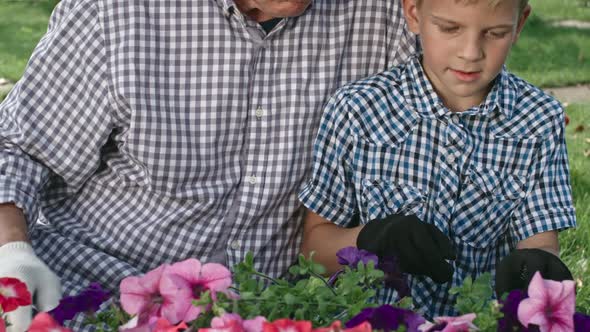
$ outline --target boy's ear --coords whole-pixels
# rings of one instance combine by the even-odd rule
[[[524,26],[527,19],[530,15],[532,10],[531,6],[527,4],[527,5],[523,10],[519,18],[519,19],[515,35],[514,36],[512,43],[516,43]]]
[[[403,0],[403,10],[406,21],[411,32],[415,34],[420,34],[418,11],[416,0]]]

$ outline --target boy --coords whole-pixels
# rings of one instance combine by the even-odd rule
[[[571,274],[558,257],[557,230],[575,226],[575,216],[572,204],[567,155],[564,138],[564,115],[560,104],[551,97],[504,70],[504,63],[531,10],[526,0],[404,0],[404,11],[410,30],[419,35],[422,43],[422,54],[391,70],[342,88],[332,99],[325,111],[315,145],[312,178],[299,196],[309,210],[307,214],[302,249],[305,254],[316,251],[315,260],[327,266],[331,273],[338,268],[335,252],[340,248],[352,245],[375,252],[380,256],[396,255],[402,270],[410,274],[410,285],[415,306],[428,318],[443,315],[456,315],[449,289],[462,283],[467,276],[475,277],[485,272],[496,273],[496,293],[500,295],[511,289],[525,287],[535,271],[540,270],[545,278],[558,280],[571,279]],[[390,302],[395,298],[394,291],[387,289],[380,296],[381,301]],[[360,219],[360,227],[350,220]]]

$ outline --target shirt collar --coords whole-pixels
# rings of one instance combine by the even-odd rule
[[[416,111],[424,117],[440,117],[448,113],[442,102],[425,73],[420,61],[421,57],[419,54],[411,58],[405,71],[401,78],[402,89],[405,100],[410,102]],[[504,66],[494,81],[494,86],[485,99],[481,104],[463,112],[464,113],[486,115],[494,111],[499,111],[504,115],[509,118],[511,117],[518,97],[518,90],[515,83]]]
[[[221,8],[226,16],[230,16],[237,11],[238,11],[238,9],[234,1],[235,0],[215,0],[217,3]],[[308,7],[305,12],[307,12],[313,5],[313,0]]]
[[[236,6],[233,0],[215,0],[222,10],[223,12],[226,16],[230,16],[233,12],[233,11],[237,10]]]

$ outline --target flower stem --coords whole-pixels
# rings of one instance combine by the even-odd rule
[[[275,284],[279,284],[278,280],[275,279],[271,277],[257,271],[253,271],[253,274],[260,277],[268,280]]]
[[[323,282],[326,286],[331,291],[333,295],[337,296],[337,294],[333,288],[325,279],[325,278],[315,272],[310,269],[309,272],[311,275],[316,277],[323,281]]]

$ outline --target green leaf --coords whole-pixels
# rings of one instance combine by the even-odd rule
[[[283,297],[286,304],[288,305],[292,305],[296,304],[298,299],[293,294],[287,293],[283,295]]]

